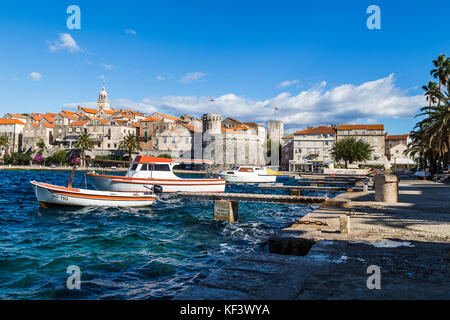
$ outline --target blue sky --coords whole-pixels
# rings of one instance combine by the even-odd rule
[[[93,106],[104,81],[114,107],[128,106],[149,113],[156,110],[175,115],[187,113],[199,116],[205,112],[217,112],[243,120],[263,122],[274,117],[273,106],[278,106],[277,118],[285,121],[288,131],[324,123],[384,123],[386,131],[392,134],[408,133],[416,121],[412,116],[423,103],[421,86],[430,80],[431,61],[440,53],[449,53],[448,23],[449,1],[322,1],[315,3],[308,1],[130,1],[103,1],[28,1],[2,3],[0,13],[0,38],[2,45],[0,52],[0,112],[56,112],[81,104]],[[81,10],[81,30],[69,30],[66,26],[67,6],[77,4]],[[381,8],[381,30],[368,30],[366,8],[373,3]],[[209,102],[209,97],[214,97],[215,102]]]

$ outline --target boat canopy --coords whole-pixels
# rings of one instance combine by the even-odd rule
[[[209,164],[213,164],[214,162],[213,160],[195,159],[176,159],[164,158],[148,156],[138,156],[134,159],[133,163],[149,163],[153,164],[168,163],[176,164],[181,163],[190,163]]]

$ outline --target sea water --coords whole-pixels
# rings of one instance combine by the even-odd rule
[[[239,223],[218,222],[213,220],[213,201],[187,199],[163,194],[152,207],[138,208],[40,208],[29,181],[34,180],[59,185],[66,185],[70,175],[69,171],[0,170],[0,299],[170,299],[189,284],[199,282],[213,271],[227,263],[234,255],[251,250],[267,250],[264,244],[273,232],[289,225],[316,207],[305,205],[288,205],[265,203],[239,203]],[[263,190],[254,185],[230,185],[225,192],[275,193],[284,194],[284,190]],[[81,272],[81,289],[67,289],[68,266],[78,266]],[[81,172],[76,172],[73,187],[92,188]]]

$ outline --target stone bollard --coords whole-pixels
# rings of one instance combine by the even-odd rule
[[[340,218],[340,233],[350,234],[350,216],[348,215],[341,215]]]
[[[377,175],[375,178],[375,201],[380,202],[387,202],[394,203],[398,202],[398,178],[395,174],[389,173],[381,175]]]
[[[238,201],[237,201],[236,201],[214,200],[214,219],[219,221],[223,221],[236,222],[238,219]]]

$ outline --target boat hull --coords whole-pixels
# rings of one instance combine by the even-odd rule
[[[65,206],[78,206],[82,207],[89,206],[125,207],[139,207],[152,205],[155,200],[155,195],[149,192],[145,193],[131,192],[118,193],[112,192],[104,192],[100,191],[71,188],[67,188],[34,181],[31,181],[38,201],[42,207]]]
[[[122,191],[147,191],[152,188],[153,185],[161,185],[163,193],[185,192],[224,192],[226,181],[223,179],[158,179],[136,178],[120,176],[112,176],[89,173],[90,174],[86,174],[87,178],[97,190]]]
[[[239,175],[219,174],[220,177],[224,179],[228,182],[235,183],[267,183],[276,182],[276,176],[266,175],[248,175],[250,176]]]

